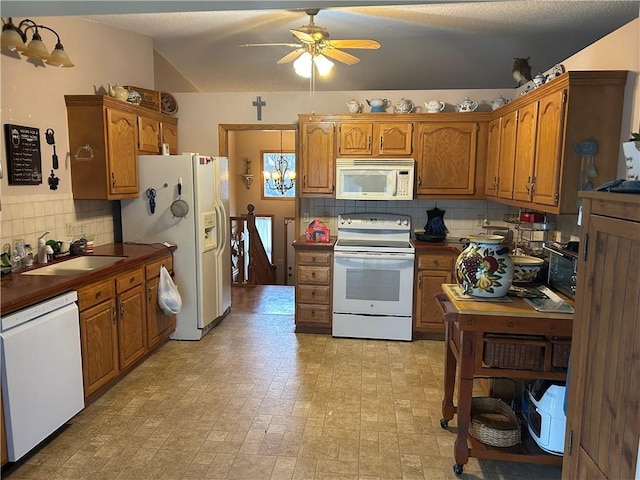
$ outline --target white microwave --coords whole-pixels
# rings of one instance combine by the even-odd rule
[[[371,159],[355,158],[336,158],[336,199],[365,200],[412,200],[414,189],[414,175],[415,163],[414,159],[400,158],[375,158]]]

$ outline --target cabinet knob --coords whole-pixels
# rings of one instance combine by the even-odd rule
[[[439,264],[439,262],[436,258],[436,260],[433,260],[433,264],[436,266],[440,265]]]
[[[114,172],[111,173],[112,179],[112,186],[115,187],[116,183],[116,179],[115,174]]]
[[[98,299],[102,296],[102,292],[101,291],[97,291],[94,296],[95,299]]]
[[[135,281],[135,276],[131,276],[133,277],[130,277],[130,284],[134,283]]]
[[[312,278],[315,278],[316,276],[316,272],[312,272],[311,275]]]

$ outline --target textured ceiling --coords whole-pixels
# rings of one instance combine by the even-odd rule
[[[640,15],[640,1],[548,1],[404,2],[412,5],[387,5],[392,2],[330,2],[319,0],[314,4],[321,9],[314,22],[326,28],[332,39],[372,38],[382,43],[380,50],[346,50],[360,58],[360,62],[352,67],[336,62],[330,78],[316,80],[316,90],[407,90],[440,89],[505,88],[516,86],[511,71],[513,57],[530,57],[533,74],[546,70]],[[283,46],[241,48],[242,43],[289,43],[295,40],[289,30],[308,24],[308,16],[297,7],[309,7],[310,2],[292,1],[286,2],[173,2],[76,2],[108,4],[129,3],[133,11],[169,10],[172,3],[176,12],[103,15],[78,15],[90,20],[153,37],[155,50],[200,91],[300,91],[309,89],[309,81],[294,74],[291,64],[278,65],[276,61],[293,49]],[[287,5],[287,10],[268,9],[254,10],[250,7],[268,7]],[[329,6],[364,3],[374,4],[370,6]],[[113,12],[124,11],[114,7]]]

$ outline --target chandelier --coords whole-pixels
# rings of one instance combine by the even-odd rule
[[[269,190],[278,191],[282,196],[287,191],[294,187],[295,183],[296,173],[294,170],[289,170],[289,166],[287,161],[284,157],[283,148],[283,133],[281,129],[280,134],[280,153],[275,163],[275,169],[262,171],[265,181],[265,185]]]
[[[36,22],[30,19],[24,19],[16,26],[10,16],[7,21],[3,20],[1,39],[1,48],[14,52],[18,52],[29,58],[39,59],[52,66],[70,67],[74,66],[64,49],[59,36],[53,29],[44,25],[36,24]],[[53,50],[49,52],[40,35],[39,29],[47,30],[51,32],[56,36],[57,42]],[[33,29],[33,35],[31,41],[27,44],[27,32]]]

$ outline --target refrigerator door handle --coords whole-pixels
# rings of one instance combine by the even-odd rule
[[[225,240],[227,233],[228,226],[225,217],[223,208],[221,202],[216,202],[215,207],[217,218],[217,232],[218,236],[217,241],[217,246],[218,254],[224,253],[224,247],[225,247],[223,243]]]

